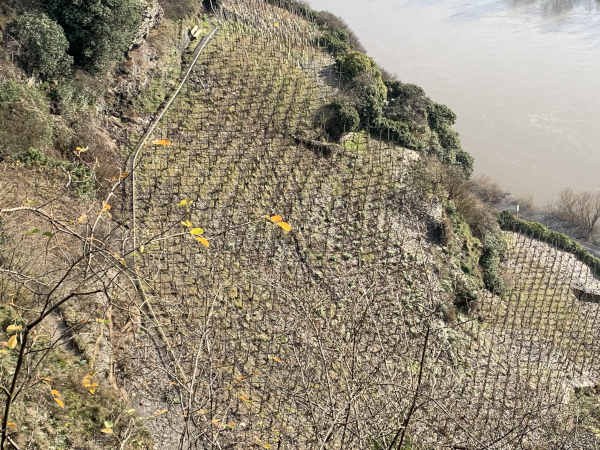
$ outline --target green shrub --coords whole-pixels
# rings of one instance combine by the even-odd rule
[[[336,57],[346,53],[350,50],[349,33],[342,29],[338,29],[340,30],[327,31],[320,35],[321,46],[322,45],[331,53]]]
[[[501,259],[504,257],[507,245],[500,231],[500,229],[494,232],[490,231],[486,232],[483,241],[483,253],[480,259],[480,263],[483,273],[484,283],[487,289],[498,295],[504,295],[506,288],[503,279],[499,276],[500,264]]]
[[[50,114],[48,105],[43,95],[34,88],[9,80],[0,84],[0,150],[11,156],[30,147],[43,148],[50,144],[52,139],[54,122]]]
[[[340,53],[347,52],[352,50],[366,53],[366,51],[355,34],[348,26],[343,19],[327,11],[323,11],[318,13],[317,13],[315,18],[317,24],[324,34],[331,34],[346,43],[345,46]]]
[[[337,68],[344,79],[351,80],[361,74],[366,73],[364,72],[370,73],[381,79],[381,75],[377,65],[374,60],[365,54],[357,51],[353,51],[336,59]],[[382,85],[384,86],[386,95],[387,95],[387,89],[382,81]]]
[[[143,10],[143,3],[137,0],[44,0],[43,3],[49,16],[61,25],[70,44],[68,53],[73,56],[76,64],[92,72],[104,71],[127,50],[133,39],[141,22],[141,14]]]
[[[360,123],[360,118],[358,113],[352,102],[344,99],[336,99],[324,107],[322,114],[320,126],[322,126],[325,132],[331,140],[337,141],[344,133],[348,133],[356,130]]]
[[[52,79],[68,75],[74,58],[66,54],[69,44],[61,26],[44,14],[23,14],[17,18],[14,28],[16,36],[21,45],[21,52],[19,56],[19,61],[28,74],[37,76],[44,80]]]
[[[76,120],[82,115],[86,113],[89,108],[95,104],[105,91],[104,86],[82,71],[77,71],[73,77],[65,80],[59,84],[50,86],[48,90],[48,96],[51,101],[51,108],[53,113],[63,116],[68,122]]]
[[[88,199],[92,197],[95,189],[95,180],[93,171],[86,165],[80,162],[73,163],[68,161],[58,160],[47,157],[41,150],[34,148],[30,148],[26,150],[18,153],[12,159],[28,166],[44,166],[52,168],[61,168],[69,173],[74,192],[79,198]]]
[[[375,136],[392,141],[403,147],[411,149],[416,149],[416,143],[415,139],[411,133],[409,128],[405,123],[385,118],[380,118],[374,122],[372,126],[371,131]]]

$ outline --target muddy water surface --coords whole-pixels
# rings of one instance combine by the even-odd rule
[[[312,0],[311,5],[318,10],[328,10],[344,18],[359,37],[371,56],[401,80],[422,86],[433,100],[446,104],[458,114],[457,130],[465,149],[475,156],[477,172],[486,174],[496,179],[508,190],[518,195],[531,193],[539,205],[551,200],[562,187],[585,189],[600,188],[600,4],[596,1],[554,0]]]

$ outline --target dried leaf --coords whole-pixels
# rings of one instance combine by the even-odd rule
[[[60,393],[56,390],[52,389],[54,390],[51,390],[52,395],[59,398],[61,397]]]
[[[284,222],[277,222],[277,225],[281,227],[284,231],[288,232],[291,231],[291,227],[288,223]]]
[[[125,178],[129,176],[129,173],[123,173],[118,177],[122,179],[123,178]]]
[[[6,330],[8,334],[9,333],[14,332],[22,330],[22,326],[21,325],[17,325],[14,324],[10,325],[9,325]]]
[[[274,356],[272,357],[273,359],[274,360],[280,363],[283,363],[278,357]]]
[[[168,409],[161,409],[163,410],[158,410],[153,413],[155,416],[159,416],[164,414],[168,412]]]
[[[195,228],[190,231],[191,234],[196,236],[197,235],[202,235],[204,232],[205,231],[201,228]]]
[[[102,211],[107,211],[111,209],[112,208],[111,205],[110,206],[107,202],[103,207]]]
[[[58,398],[55,397],[54,399],[59,406],[64,409],[64,405],[63,401]]]
[[[279,27],[279,23],[277,22],[275,22],[274,25],[275,27]]]
[[[205,238],[199,237],[195,239],[203,245],[207,247],[211,246],[210,245],[208,241]]]
[[[173,144],[169,141],[169,140],[165,139],[159,139],[152,141],[153,146],[154,145],[158,145],[169,146]]]
[[[50,382],[54,381],[50,378],[46,377],[45,376],[42,380]]]
[[[199,411],[195,414],[201,415],[206,414],[210,412],[209,410],[201,410]]]
[[[12,422],[8,422],[10,423],[7,423],[7,426],[14,429],[15,427],[16,429],[16,425]]]
[[[82,223],[84,223],[85,222],[87,218],[87,214],[84,214],[80,216],[77,220],[77,222]]]
[[[250,403],[252,401],[248,399],[243,395],[239,397],[242,401]]]
[[[232,384],[235,384],[247,378],[247,376],[241,376],[237,378],[238,379],[233,380]]]
[[[15,335],[13,335],[8,341],[6,344],[7,347],[12,350],[13,349],[16,347],[17,343],[17,336]]]
[[[181,222],[182,225],[188,227],[188,228],[192,226],[192,223],[188,220],[186,220]]]
[[[270,220],[275,223],[275,222],[279,222],[283,220],[282,216],[278,215],[276,215],[271,217],[270,216]]]
[[[102,433],[111,434],[113,433],[113,429],[111,428],[105,428],[101,430]]]

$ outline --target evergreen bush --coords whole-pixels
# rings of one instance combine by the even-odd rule
[[[14,25],[14,32],[21,46],[19,60],[22,66],[29,75],[37,76],[43,80],[48,80],[65,76],[70,73],[73,58],[67,54],[69,43],[61,26],[44,14],[31,14],[27,13],[18,17]]]
[[[138,0],[43,0],[42,2],[49,16],[62,26],[70,46],[68,53],[73,56],[75,63],[91,72],[99,72],[109,69],[112,63],[121,56],[128,48],[135,36],[142,19],[143,3]]]

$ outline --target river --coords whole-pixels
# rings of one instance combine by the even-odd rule
[[[477,173],[489,175],[515,195],[532,195],[539,206],[552,201],[561,188],[598,189],[600,184],[600,4],[595,0],[312,0],[311,5],[315,10],[327,10],[343,18],[358,36],[370,55],[384,68],[397,75],[399,80],[422,86],[431,99],[449,106],[459,116],[455,128],[460,134],[463,148],[475,157]]]

